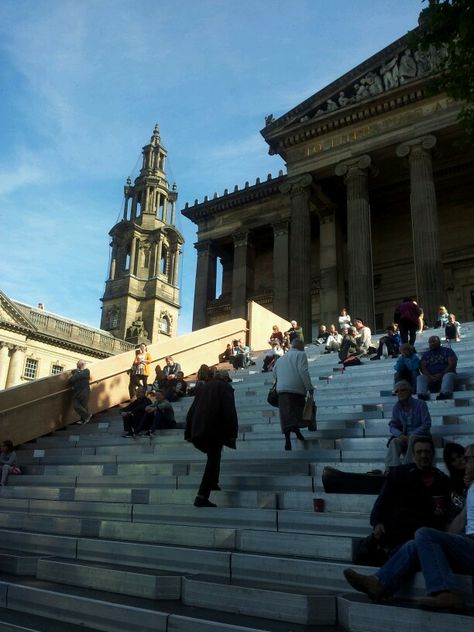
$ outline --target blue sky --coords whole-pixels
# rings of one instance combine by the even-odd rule
[[[120,216],[125,179],[136,176],[142,146],[149,141],[155,122],[159,122],[162,141],[168,150],[167,177],[179,187],[178,209],[214,194],[285,168],[281,158],[269,155],[259,132],[268,113],[279,116],[415,26],[422,5],[419,0],[217,0],[1,0],[0,7],[0,201],[1,240],[0,287],[10,297],[35,305],[42,301],[49,310],[97,327],[109,256],[108,232]],[[182,304],[179,332],[191,330],[195,267],[195,226],[182,216],[176,221],[186,240],[181,270]]]

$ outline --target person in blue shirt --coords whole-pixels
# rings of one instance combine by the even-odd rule
[[[429,350],[422,355],[420,366],[421,373],[417,378],[417,389],[418,399],[429,400],[429,391],[434,392],[440,392],[436,399],[440,400],[451,399],[454,388],[456,375],[457,357],[454,351],[448,347],[442,347],[439,336],[431,336],[429,339]]]
[[[386,469],[400,465],[400,456],[404,453],[404,464],[413,463],[414,459],[413,450],[413,443],[417,436],[430,436],[431,418],[426,402],[412,397],[412,387],[408,381],[403,380],[396,383],[394,389],[398,399],[397,403],[393,407],[391,419],[389,423],[390,437],[387,445],[388,449],[385,463]]]

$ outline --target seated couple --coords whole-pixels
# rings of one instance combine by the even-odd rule
[[[124,432],[123,437],[128,438],[145,434],[151,436],[159,429],[168,429],[176,427],[176,423],[173,408],[162,391],[151,391],[147,394],[144,388],[139,388],[137,392],[137,399],[133,401],[121,410],[121,414],[123,421]]]

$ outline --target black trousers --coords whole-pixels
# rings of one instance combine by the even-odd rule
[[[200,486],[198,491],[198,495],[204,498],[208,499],[212,490],[215,489],[219,481],[220,467],[222,448],[222,444],[217,444],[210,447],[207,452],[207,461]]]
[[[412,321],[401,319],[399,323],[399,326],[401,342],[404,343],[409,342],[413,347],[415,343],[417,328],[417,324],[413,323]]]

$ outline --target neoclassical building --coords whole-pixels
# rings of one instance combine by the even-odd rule
[[[178,195],[175,183],[170,187],[166,179],[165,166],[167,152],[161,143],[158,126],[155,126],[150,143],[143,148],[143,160],[141,170],[133,185],[129,177],[124,188],[124,206],[122,219],[111,230],[111,258],[109,274],[102,302],[101,328],[122,339],[135,343],[144,341],[155,342],[176,335],[179,307],[179,284],[178,279],[179,261],[184,240],[175,226],[176,203]]]
[[[197,225],[197,266],[193,329],[238,316],[245,317],[247,299],[255,300],[284,317],[298,320],[308,333],[320,323],[334,323],[342,306],[347,306],[352,317],[362,317],[371,327],[381,329],[392,320],[394,307],[405,295],[416,296],[429,322],[433,321],[439,305],[444,304],[462,320],[474,319],[474,153],[457,121],[461,105],[444,94],[432,94],[428,88],[429,79],[443,61],[444,52],[432,49],[428,52],[408,50],[404,36],[280,117],[267,116],[262,134],[272,154],[284,158],[288,172],[235,190],[186,206],[182,213]],[[223,280],[216,288],[216,278]]]
[[[106,332],[100,330],[46,311],[42,305],[35,307],[13,300],[0,291],[0,390],[25,383],[32,380],[56,374],[74,367],[79,359],[92,361],[134,349],[134,345],[118,339]]]

